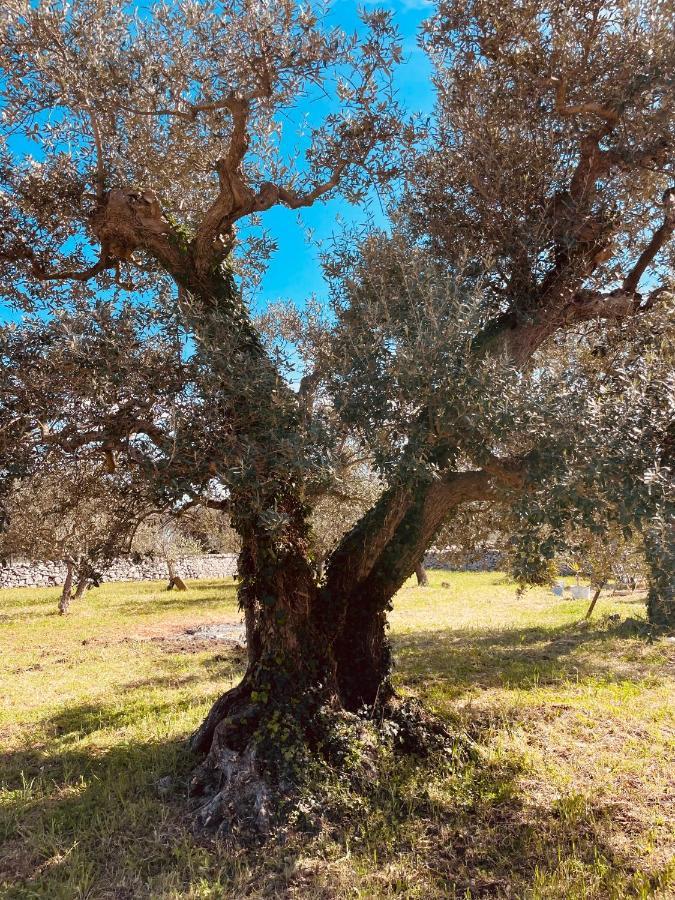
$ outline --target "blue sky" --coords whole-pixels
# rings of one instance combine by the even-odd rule
[[[325,290],[319,258],[321,252],[344,225],[354,225],[371,220],[377,223],[384,221],[377,197],[373,196],[367,207],[355,207],[338,197],[318,204],[301,213],[278,207],[267,211],[263,218],[264,226],[278,247],[252,300],[256,309],[262,309],[271,301],[289,299],[301,306],[313,294],[321,295]],[[420,23],[431,14],[434,5],[428,0],[398,0],[358,3],[353,0],[332,0],[329,19],[350,33],[361,28],[358,12],[361,7],[385,7],[392,11],[404,46],[404,62],[398,68],[395,79],[397,96],[402,105],[411,112],[430,112],[433,104],[433,93],[430,80],[430,68],[427,58],[416,44]],[[7,309],[0,299],[0,322],[18,318],[16,311]],[[299,107],[299,112],[308,114],[311,125],[312,109]],[[294,136],[287,133],[284,142]]]
[[[264,218],[264,224],[277,244],[278,250],[271,260],[256,297],[256,306],[260,309],[276,299],[291,299],[300,306],[310,294],[321,294],[324,285],[319,260],[320,251],[340,229],[342,224],[358,224],[371,216],[377,222],[381,215],[377,198],[372,199],[369,210],[352,206],[338,197],[303,211],[299,225],[297,212],[279,208],[268,211]],[[396,87],[399,100],[409,111],[430,112],[433,104],[433,94],[430,79],[430,67],[426,55],[417,47],[416,40],[420,24],[433,11],[433,4],[424,0],[392,0],[392,2],[365,4],[392,9],[405,48],[403,63],[396,74]],[[358,10],[363,4],[348,0],[337,0],[332,6],[332,18],[347,31],[354,31],[359,25]],[[312,234],[308,243],[308,228]]]

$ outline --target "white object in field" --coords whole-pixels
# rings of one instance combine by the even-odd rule
[[[590,586],[579,585],[575,585],[571,587],[571,592],[574,599],[583,600],[590,599],[591,594],[590,591],[591,591]]]
[[[564,583],[560,581],[554,583],[552,587],[552,591],[555,596],[562,597],[564,594]]]

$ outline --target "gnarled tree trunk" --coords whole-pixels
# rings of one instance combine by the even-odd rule
[[[675,500],[671,489],[670,493],[662,499],[658,511],[644,533],[644,544],[646,560],[649,568],[649,588],[647,602],[648,619],[654,626],[675,629]],[[675,425],[672,423],[664,438],[660,463],[672,474],[675,470]]]
[[[458,473],[443,482],[424,482],[413,489],[390,489],[371,512],[352,530],[332,557],[321,587],[310,559],[306,512],[292,493],[276,500],[276,508],[284,511],[287,523],[282,547],[266,536],[261,522],[233,517],[242,538],[240,602],[245,612],[249,660],[243,682],[219,698],[190,742],[194,751],[207,754],[192,778],[190,789],[200,826],[225,832],[241,824],[265,831],[282,796],[292,796],[294,785],[319,765],[343,765],[349,750],[345,735],[360,745],[367,761],[369,741],[362,740],[366,720],[396,719],[405,734],[400,743],[418,752],[417,735],[433,733],[439,741],[446,737],[442,728],[418,711],[425,728],[410,725],[411,712],[402,713],[390,681],[391,652],[386,632],[387,616],[395,592],[414,571],[423,552],[452,508],[486,490],[484,474]]]
[[[265,536],[265,529],[256,521],[241,523],[242,545],[239,561],[240,586],[239,599],[245,613],[249,662],[242,682],[219,698],[190,742],[193,750],[207,755],[191,779],[190,792],[197,809],[196,819],[198,826],[223,833],[238,827],[250,827],[265,833],[284,793],[289,797],[302,778],[313,754],[319,758],[330,730],[327,722],[341,711],[329,618],[323,614],[314,573],[309,557],[304,509],[292,498],[287,498],[286,510],[290,515],[283,548]]]

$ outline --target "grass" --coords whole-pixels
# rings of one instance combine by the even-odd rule
[[[106,585],[87,596],[66,620],[56,616],[56,589],[0,590],[0,895],[4,898],[382,898],[638,898],[675,896],[675,692],[675,642],[651,638],[640,624],[644,609],[642,596],[601,597],[593,622],[583,625],[586,602],[555,598],[547,591],[532,591],[521,599],[500,574],[432,572],[429,589],[407,584],[397,596],[391,622],[400,691],[417,696],[477,742],[480,758],[460,766],[399,763],[345,822],[328,824],[320,834],[255,851],[233,850],[192,837],[185,814],[184,780],[193,763],[183,743],[218,693],[238,679],[244,664],[243,653],[232,646],[192,639],[184,633],[193,625],[239,621],[233,582],[194,582],[186,594],[166,593],[160,584]]]

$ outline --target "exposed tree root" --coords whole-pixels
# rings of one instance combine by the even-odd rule
[[[213,705],[204,721],[190,739],[190,749],[195,753],[207,754],[212,745],[216,728],[225,721],[230,713],[239,703],[250,703],[251,687],[246,677],[239,684],[219,697]]]
[[[194,826],[196,831],[204,831],[224,837],[237,834],[248,839],[266,837],[270,832],[274,816],[275,792],[258,761],[254,749],[250,748],[239,752],[222,747],[217,758],[217,767],[203,764],[193,775],[190,786],[194,812]]]
[[[368,794],[377,782],[381,763],[392,755],[424,757],[439,755],[446,760],[470,752],[469,739],[451,733],[447,726],[414,701],[391,698],[379,708],[359,716],[341,709],[335,702],[306,697],[293,708],[255,702],[256,692],[245,682],[219,699],[192,741],[193,750],[208,748],[207,755],[191,776],[189,790],[195,830],[248,844],[264,840],[302,808],[313,812],[303,817],[303,827],[310,828],[317,819],[331,815],[331,791]]]

